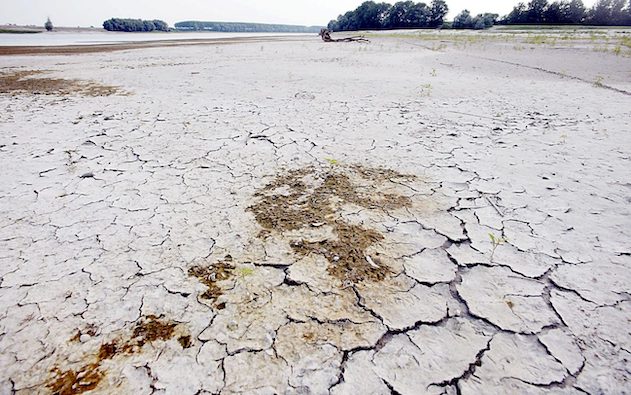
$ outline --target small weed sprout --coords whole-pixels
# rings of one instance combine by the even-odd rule
[[[430,74],[432,77],[436,77],[437,76],[437,72],[435,68],[433,68]]]
[[[242,267],[236,270],[239,277],[246,277],[250,276],[254,274],[254,268],[248,267]]]
[[[335,159],[331,158],[325,158],[325,159],[330,165],[335,166],[339,164],[339,161]]]
[[[429,83],[428,83],[420,86],[420,92],[422,96],[427,96],[427,97],[431,96],[432,90],[433,88],[431,84]]]
[[[505,243],[506,239],[502,237],[498,237],[493,234],[494,233],[488,233],[489,237],[491,241],[492,247],[490,259],[491,263],[493,260],[494,254],[498,246]]]
[[[600,76],[597,76],[594,82],[594,86],[598,87],[602,87],[604,86],[603,82],[605,78],[599,75]]]

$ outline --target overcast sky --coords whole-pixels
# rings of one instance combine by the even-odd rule
[[[151,19],[163,19],[171,25],[178,21],[187,20],[230,21],[297,24],[306,25],[324,25],[342,13],[355,8],[363,2],[362,0],[100,0],[0,0],[0,24],[10,23],[42,25],[48,16],[58,26],[101,26],[103,21],[112,17]],[[450,9],[449,20],[463,9],[469,9],[472,13],[491,12],[506,15],[519,0],[447,0]],[[591,6],[595,0],[584,0],[586,5]],[[429,4],[431,0],[424,0]]]

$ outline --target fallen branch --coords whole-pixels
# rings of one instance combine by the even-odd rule
[[[331,33],[329,29],[326,29],[322,28],[319,34],[324,42],[362,42],[369,43],[371,42],[362,35],[358,36],[354,36],[337,39],[333,39],[331,36]]]

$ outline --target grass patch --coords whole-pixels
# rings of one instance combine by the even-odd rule
[[[575,25],[499,25],[494,28],[496,30],[611,30],[628,29],[628,26],[597,26]]]
[[[526,43],[539,45],[546,44],[554,45],[556,42],[556,38],[546,35],[534,35],[532,36],[528,36],[525,40]]]

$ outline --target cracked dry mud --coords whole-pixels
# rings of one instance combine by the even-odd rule
[[[1,74],[58,81],[44,87],[12,80],[13,88],[0,91],[0,163],[2,170],[0,232],[0,393],[332,394],[629,393],[631,345],[631,110],[628,60],[609,54],[594,53],[589,46],[529,49],[527,53],[495,40],[433,51],[407,39],[376,37],[370,45],[327,45],[314,38],[225,45],[176,46],[94,54],[0,57]],[[600,74],[616,90],[585,83]],[[116,87],[92,95],[74,86]]]

